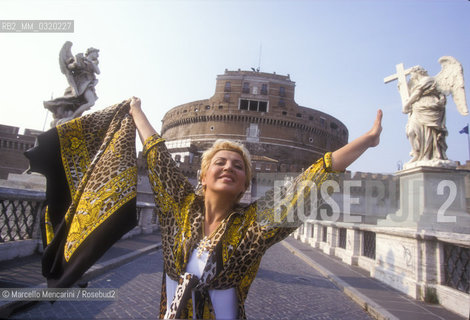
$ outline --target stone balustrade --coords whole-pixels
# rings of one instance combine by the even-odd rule
[[[372,225],[314,220],[308,220],[292,234],[293,237],[318,249],[329,255],[340,258],[344,263],[361,267],[369,272],[370,276],[375,278],[414,298],[437,303],[466,317],[470,308],[470,285],[469,281],[470,265],[470,235],[466,234],[428,230],[417,230],[412,228],[386,227]]]
[[[40,223],[40,215],[44,213],[45,207],[45,192],[30,190],[0,187],[0,261],[7,260],[30,255],[36,252],[42,252],[43,248],[39,223]],[[137,201],[137,211],[138,223],[136,227],[123,236],[123,238],[128,238],[141,233],[152,233],[158,229],[157,209],[153,203]]]

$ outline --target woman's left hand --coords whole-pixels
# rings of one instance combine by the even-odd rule
[[[377,115],[372,128],[368,133],[370,137],[370,146],[368,147],[374,147],[378,145],[380,141],[380,136],[382,129],[382,125],[381,125],[383,114],[382,110],[380,108],[377,112]]]

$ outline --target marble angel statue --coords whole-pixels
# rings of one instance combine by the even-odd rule
[[[397,74],[385,79],[385,83],[397,79],[402,101],[402,112],[409,115],[406,127],[406,133],[411,145],[411,160],[404,165],[404,169],[419,166],[455,166],[455,162],[448,160],[446,154],[447,146],[446,142],[447,132],[445,120],[447,96],[451,94],[460,114],[468,116],[468,110],[466,100],[462,65],[454,58],[450,56],[444,56],[439,59],[442,69],[435,77],[429,76],[427,71],[422,66],[415,66],[405,71],[402,64],[397,66]],[[410,80],[406,83],[406,74],[410,74]]]
[[[94,48],[88,48],[85,54],[81,53],[74,56],[71,51],[72,42],[68,41],[63,45],[59,55],[59,61],[61,72],[65,75],[69,85],[65,91],[63,96],[49,101],[44,101],[44,107],[51,111],[54,119],[51,124],[51,127],[81,116],[83,112],[90,109],[98,98],[95,91],[95,87],[98,82],[96,78],[95,74],[101,74],[98,65],[99,50]]]

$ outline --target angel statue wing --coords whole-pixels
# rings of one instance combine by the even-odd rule
[[[66,41],[60,51],[59,56],[59,63],[61,72],[65,75],[68,82],[73,91],[72,94],[73,96],[77,96],[77,85],[73,76],[73,73],[69,70],[68,65],[73,62],[75,61],[75,59],[71,52],[72,42],[68,41]]]
[[[450,56],[444,56],[439,59],[442,69],[435,77],[438,89],[440,91],[446,95],[452,94],[453,99],[455,103],[460,114],[464,115],[468,115],[468,109],[467,105],[464,85],[463,68],[459,61],[454,58]]]

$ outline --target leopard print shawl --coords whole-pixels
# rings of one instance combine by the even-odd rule
[[[273,189],[260,199],[245,207],[237,206],[222,223],[215,237],[218,244],[209,256],[206,266],[198,283],[190,287],[197,291],[199,298],[196,302],[196,318],[211,318],[215,317],[208,293],[208,289],[221,289],[236,288],[239,318],[246,318],[244,304],[250,286],[256,275],[262,256],[269,247],[285,238],[302,223],[296,213],[296,206],[305,200],[308,208],[309,195],[313,182],[317,187],[324,181],[329,178],[331,170],[331,154],[327,153],[280,192],[281,196],[277,199]],[[160,136],[157,134],[147,139],[144,145],[144,153],[147,159],[149,179],[154,193],[156,205],[160,208],[159,219],[161,230],[165,273],[173,280],[181,282],[180,277],[185,274],[187,264],[193,250],[202,238],[202,228],[204,209],[204,202],[202,197],[196,194],[193,187],[177,167]],[[178,318],[193,318],[192,301],[182,301],[183,307],[174,305],[176,309],[182,310],[178,314]],[[162,296],[160,310],[160,319],[167,313],[165,281],[163,281]]]
[[[43,275],[47,278],[49,287],[69,287],[124,234],[136,225],[136,192],[137,176],[135,142],[135,125],[129,114],[130,99],[121,103],[70,121],[49,130],[39,136],[37,146],[26,153],[30,161],[31,170],[44,174],[47,179],[46,200],[48,205],[45,215],[41,217],[41,223],[45,248],[42,260]]]

